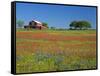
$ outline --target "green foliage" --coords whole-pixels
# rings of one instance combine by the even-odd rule
[[[86,29],[91,28],[91,24],[87,21],[74,21],[72,22],[71,22],[69,26],[70,26],[70,29],[74,29],[72,28],[77,29],[81,29],[79,30],[84,29]]]
[[[49,28],[47,23],[43,22],[43,24],[42,22],[43,26],[47,27],[48,28]]]
[[[69,25],[71,28],[76,26],[77,25],[77,21],[73,21],[73,23],[72,21],[70,25]]]
[[[55,27],[51,27],[51,29],[55,29]]]
[[[22,20],[18,20],[17,19],[16,24],[18,24],[18,27],[22,27],[24,25],[24,21]]]

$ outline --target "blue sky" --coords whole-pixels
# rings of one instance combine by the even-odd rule
[[[92,26],[92,28],[96,28],[96,8],[94,7],[86,7],[72,6],[68,6],[54,5],[40,4],[24,3],[16,3],[16,16],[17,20],[22,20],[26,23],[24,24],[27,25],[29,21],[34,20],[41,21],[39,22],[44,22],[48,23],[49,27],[53,27],[51,26],[58,28],[69,28],[69,25],[71,22],[77,20],[75,21],[81,20],[85,20],[90,22]]]

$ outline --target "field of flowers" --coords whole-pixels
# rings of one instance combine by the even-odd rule
[[[18,30],[17,28],[16,37],[16,72],[19,73],[25,73],[36,72],[61,71],[70,70],[87,69],[95,69],[96,67],[96,31],[94,30]]]

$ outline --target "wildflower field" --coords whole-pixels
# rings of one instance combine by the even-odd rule
[[[21,29],[17,29],[16,32],[16,72],[19,73],[26,73],[37,72],[60,71],[71,70],[88,69],[95,69],[96,67],[96,30],[31,30]]]

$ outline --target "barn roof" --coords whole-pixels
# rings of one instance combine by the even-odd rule
[[[31,20],[39,24],[43,24],[42,23],[36,20]]]

